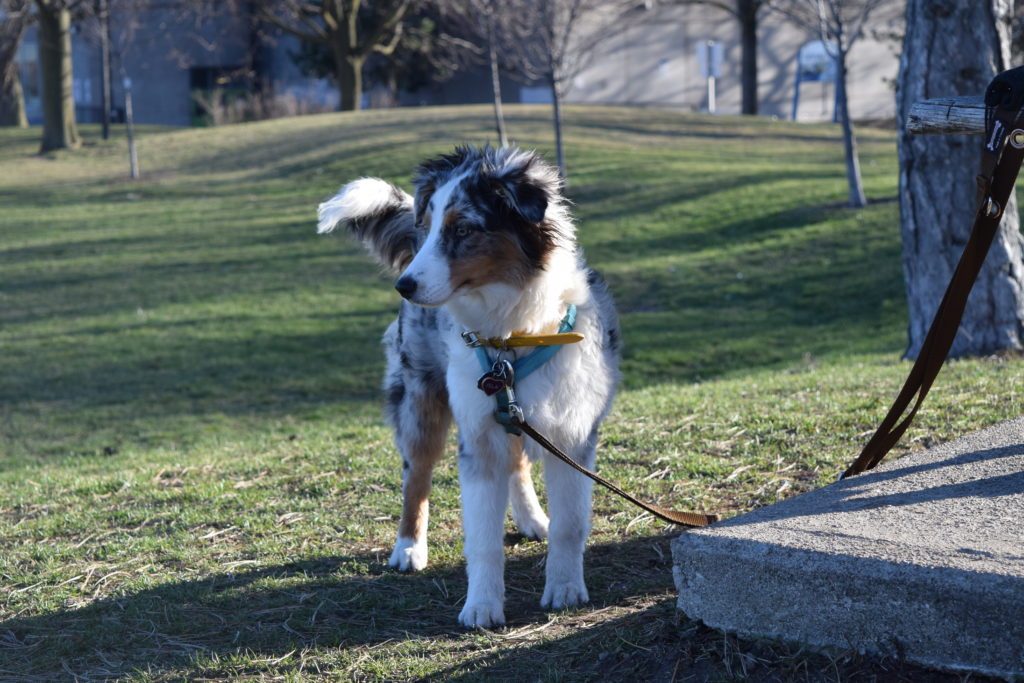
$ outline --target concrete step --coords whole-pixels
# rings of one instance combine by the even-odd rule
[[[794,641],[821,648],[892,656],[931,667],[1007,677],[1024,676],[1024,419],[1019,417],[938,447],[887,462],[875,470],[705,528],[684,533],[672,543],[679,610],[707,625],[742,635]]]

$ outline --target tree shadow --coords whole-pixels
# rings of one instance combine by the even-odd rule
[[[889,468],[869,471],[837,482],[824,489],[812,492],[803,497],[789,499],[765,508],[721,522],[722,527],[736,526],[820,514],[823,509],[814,506],[808,507],[806,496],[828,499],[828,514],[895,508],[937,501],[965,498],[980,499],[993,499],[1024,494],[1024,469],[997,474],[993,470],[1006,470],[1012,465],[1000,465],[997,461],[1024,456],[1024,444],[1011,446],[991,448],[960,454],[942,461],[907,465],[898,460]],[[963,469],[970,464],[989,464],[980,470],[973,470],[977,476],[956,481],[956,474],[948,475],[949,482],[936,485],[922,485],[915,475],[950,468],[960,473],[973,471]],[[861,495],[876,489],[881,482],[900,481],[899,490],[889,490],[873,495]],[[1024,560],[1024,554],[1011,559]]]
[[[387,569],[380,554],[354,554],[311,558],[255,569],[226,571],[197,579],[173,581],[31,616],[18,616],[0,622],[0,677],[118,677],[141,669],[186,671],[196,666],[197,655],[209,661],[243,652],[258,658],[277,659],[299,648],[369,648],[396,639],[425,638],[454,640],[474,637],[456,623],[466,586],[463,566],[432,566],[418,574],[401,574]],[[585,558],[591,595],[600,602],[577,613],[599,612],[608,605],[626,605],[637,596],[663,591],[672,584],[666,558],[668,535],[591,546]],[[543,583],[544,545],[532,542],[525,552],[518,552],[506,565],[508,628],[500,634],[544,624],[550,618],[538,605]],[[614,622],[605,626],[596,615],[593,634],[614,639]]]
[[[830,656],[811,654],[802,646],[733,638],[677,613],[666,549],[672,535],[663,534],[590,546],[584,562],[593,603],[577,610],[547,613],[538,606],[543,580],[543,546],[535,543],[506,563],[508,625],[486,637],[491,647],[479,647],[480,632],[468,632],[455,622],[466,586],[462,565],[433,566],[412,576],[387,570],[380,554],[360,553],[308,558],[256,569],[231,569],[196,579],[168,582],[30,616],[16,616],[0,622],[0,680],[111,679],[142,671],[188,677],[230,678],[237,674],[231,659],[274,663],[268,669],[278,674],[296,673],[299,662],[288,657],[297,651],[366,653],[394,642],[428,641],[434,657],[472,649],[473,654],[432,672],[425,680],[495,680],[527,675],[551,678],[641,680],[777,680],[952,681],[960,679],[916,668],[901,661],[862,657],[851,651]]]

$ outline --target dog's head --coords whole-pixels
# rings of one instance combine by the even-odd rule
[[[561,183],[557,171],[534,153],[511,148],[490,148],[458,147],[454,153],[424,162],[416,171],[414,212],[417,229],[424,231],[422,245],[395,285],[402,296],[414,303],[426,306],[441,305],[458,295],[489,285],[520,287],[544,269],[552,252],[573,242],[572,227],[566,216],[560,191]]]

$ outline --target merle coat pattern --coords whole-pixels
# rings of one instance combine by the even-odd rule
[[[512,149],[460,147],[453,153],[422,163],[414,175],[415,197],[376,177],[355,180],[319,207],[319,232],[330,232],[341,225],[363,241],[382,265],[401,273],[395,287],[404,298],[398,318],[385,332],[387,413],[403,460],[403,511],[390,564],[402,570],[420,570],[427,564],[427,524],[431,471],[442,454],[451,420],[458,424],[459,466],[469,590],[458,620],[469,628],[504,624],[504,523],[510,502],[513,520],[524,535],[549,539],[543,606],[557,609],[589,600],[583,574],[583,550],[590,526],[591,481],[549,455],[531,441],[510,435],[492,418],[495,401],[475,388],[481,365],[459,335],[468,329],[490,338],[555,332],[570,303],[577,306],[576,328],[585,341],[566,346],[530,376],[516,383],[516,393],[530,423],[584,466],[593,468],[599,425],[610,408],[618,379],[619,329],[611,298],[601,278],[585,265],[555,170],[533,153]],[[543,460],[550,521],[538,501],[531,478],[531,461]]]

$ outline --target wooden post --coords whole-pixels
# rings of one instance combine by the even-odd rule
[[[918,134],[983,134],[985,130],[985,109],[983,96],[974,96],[938,98],[919,101],[912,105],[906,121],[906,130],[911,133]]]

